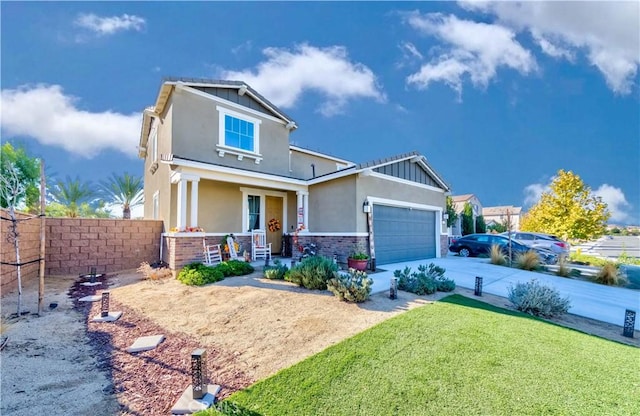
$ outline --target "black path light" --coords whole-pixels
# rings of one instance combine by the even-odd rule
[[[394,300],[397,299],[397,286],[398,280],[396,277],[392,277],[390,281],[390,299]]]
[[[482,296],[482,292],[483,288],[482,289],[483,283],[483,278],[478,276],[475,279],[475,286],[474,295],[477,296]]]
[[[207,393],[207,384],[206,353],[205,349],[197,349],[192,352],[191,357],[192,394],[194,399],[202,399]]]
[[[623,330],[623,336],[633,338],[634,336],[635,320],[636,316],[636,312],[632,310],[626,309],[625,314]]]
[[[97,270],[95,266],[91,266],[93,267],[90,267],[90,281],[91,283],[95,283],[96,275],[96,270]]]
[[[108,291],[104,291],[103,293],[102,291],[101,304],[101,317],[105,317],[109,316],[109,293]]]

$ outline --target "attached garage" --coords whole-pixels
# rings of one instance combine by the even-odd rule
[[[373,223],[376,264],[384,264],[430,258],[435,258],[437,249],[436,238],[436,212],[432,210],[373,204]]]

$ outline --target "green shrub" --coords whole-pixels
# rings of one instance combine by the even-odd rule
[[[502,251],[501,247],[497,244],[493,244],[491,247],[490,256],[490,263],[496,265],[506,265],[507,261],[507,257]]]
[[[201,286],[207,284],[214,283],[223,280],[224,276],[222,272],[214,267],[207,266],[201,263],[192,263],[185,266],[180,272],[177,277],[179,281],[185,284],[193,286]]]
[[[593,280],[598,283],[613,286],[622,284],[626,282],[626,280],[619,272],[618,265],[612,262],[606,262],[602,267],[598,273],[594,276]]]
[[[286,265],[282,264],[280,260],[275,259],[272,266],[268,266],[263,269],[264,277],[268,279],[283,280],[289,269]]]
[[[373,280],[367,276],[366,272],[357,270],[350,268],[347,274],[338,272],[334,272],[334,277],[327,282],[327,288],[330,291],[342,301],[346,301],[360,303],[365,301],[369,298],[372,288]]]
[[[305,288],[315,290],[323,290],[327,289],[327,281],[334,277],[333,273],[339,269],[332,259],[322,256],[311,256],[304,259],[289,271],[288,275],[285,276],[288,280]]]
[[[541,266],[539,256],[534,250],[530,250],[524,253],[519,253],[516,257],[515,263],[516,267],[525,270],[529,271],[536,270],[540,269]]]
[[[580,248],[575,252],[570,252],[570,258],[571,262],[578,264],[597,266],[601,267],[605,265],[607,261],[598,257],[587,255],[581,253]]]
[[[407,266],[403,271],[397,270],[393,273],[398,280],[398,289],[420,295],[434,294],[437,290],[446,291],[451,291],[455,289],[455,282],[444,277],[445,269],[431,263],[428,266],[424,265],[420,265],[417,272],[411,273],[411,269]]]
[[[542,285],[535,279],[525,283],[517,283],[515,287],[510,286],[508,290],[508,299],[512,302],[516,309],[535,316],[550,317],[566,313],[570,307],[570,301],[568,297],[562,298],[557,290],[551,287]]]
[[[254,272],[254,268],[247,262],[236,260],[230,260],[219,263],[214,268],[222,273],[225,277],[246,275]]]

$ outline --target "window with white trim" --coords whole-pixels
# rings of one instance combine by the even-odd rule
[[[248,205],[247,214],[248,223],[248,227],[247,231],[251,231],[255,229],[260,229],[260,210],[261,212],[260,196],[256,195],[248,195],[248,199],[247,201]]]
[[[227,148],[236,149],[245,152],[259,154],[259,132],[260,120],[218,106],[219,116],[219,140],[218,145]]]

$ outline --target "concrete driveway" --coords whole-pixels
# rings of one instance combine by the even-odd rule
[[[372,293],[389,291],[390,280],[395,270],[402,269],[408,266],[415,272],[419,265],[433,263],[446,269],[445,277],[455,280],[456,285],[470,289],[474,289],[476,276],[483,277],[483,292],[507,298],[509,287],[519,282],[527,282],[535,278],[541,283],[556,288],[562,296],[568,296],[571,301],[570,313],[620,326],[624,325],[625,309],[636,311],[635,329],[640,330],[640,291],[616,287],[612,287],[583,281],[489,264],[489,259],[483,258],[464,258],[451,255],[447,257],[417,261],[379,265],[377,267],[386,271],[371,275],[374,281]]]

